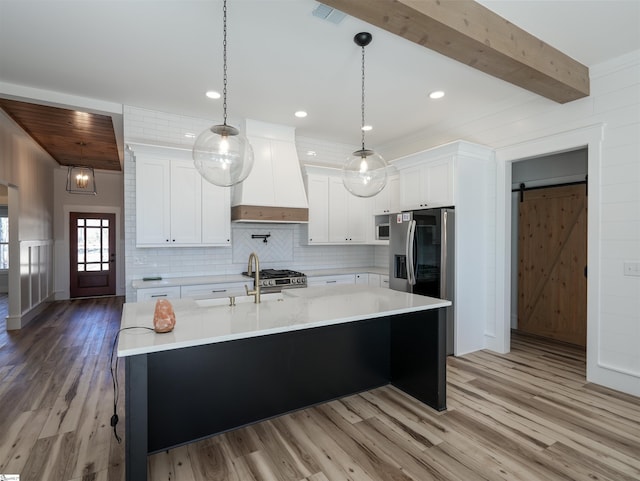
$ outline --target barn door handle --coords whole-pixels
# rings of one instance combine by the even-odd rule
[[[584,276],[586,279],[587,275],[587,266],[585,266],[584,269]]]

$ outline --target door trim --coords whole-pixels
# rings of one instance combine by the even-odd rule
[[[512,163],[540,156],[574,150],[586,147],[588,151],[588,170],[589,186],[587,222],[587,264],[589,268],[589,276],[587,282],[587,380],[611,387],[611,368],[603,366],[599,363],[600,296],[601,292],[600,271],[600,249],[601,245],[600,232],[600,172],[602,160],[602,143],[604,138],[605,124],[594,125],[497,149],[496,152],[498,193],[497,197],[496,252],[511,253],[511,211]],[[485,343],[488,348],[504,353],[510,351],[511,275],[511,255],[496,256],[496,325],[495,336],[485,336]]]
[[[115,214],[116,234],[116,295],[120,296],[125,294],[124,268],[124,244],[122,238],[122,208],[114,206],[95,206],[63,204],[64,230],[64,237],[61,243],[57,238],[54,249],[55,263],[55,300],[65,300],[70,299],[70,288],[69,284],[70,268],[70,239],[69,232],[70,227],[69,216],[71,212],[85,213],[108,213]]]
[[[69,218],[74,220],[74,225],[70,225],[70,239],[72,243],[70,247],[70,273],[69,280],[71,298],[77,298],[103,296],[112,296],[116,294],[116,282],[117,276],[115,247],[116,243],[115,214],[93,212],[87,213],[71,212]],[[81,263],[85,264],[83,271],[77,270],[78,264],[78,229],[77,222],[82,219],[85,232],[85,248],[87,247],[86,238],[86,228],[97,228],[100,232],[100,243],[99,262],[100,270],[96,271],[87,270],[86,264],[96,262],[84,259]],[[109,257],[105,262],[103,249],[105,245],[103,220],[108,222],[107,227],[108,236],[106,240]],[[100,220],[99,226],[90,226],[85,222],[91,220]],[[90,285],[80,286],[82,281],[92,280]],[[93,285],[95,281],[106,281],[106,284]],[[109,267],[106,272],[103,268],[106,263]]]

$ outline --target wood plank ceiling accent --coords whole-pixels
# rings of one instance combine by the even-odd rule
[[[0,98],[0,107],[45,150],[62,166],[76,165],[90,166],[95,169],[117,171],[121,170],[120,159],[112,120],[110,116],[24,102]]]
[[[322,0],[325,4],[465,64],[559,103],[564,103],[590,96],[589,68],[501,17],[482,5],[472,0]]]

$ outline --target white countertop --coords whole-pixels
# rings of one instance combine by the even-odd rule
[[[434,309],[451,305],[449,301],[364,285],[342,285],[338,286],[324,286],[285,290],[280,294],[263,295],[261,304],[255,304],[252,297],[236,298],[237,305],[230,307],[228,298],[197,301],[190,299],[178,299],[172,301],[176,317],[176,326],[172,332],[160,334],[143,329],[131,329],[120,332],[117,355],[121,357],[162,351],[324,326],[411,312]],[[153,327],[154,300],[136,303],[125,303],[120,328],[135,326]]]
[[[199,276],[177,277],[170,277],[159,280],[147,280],[139,279],[133,280],[131,285],[134,289],[145,288],[167,287],[197,285],[210,284],[220,284],[238,282],[251,282],[251,279],[241,274],[232,274],[228,275],[221,275]],[[326,269],[316,269],[303,272],[309,277],[364,273],[372,273],[384,275],[388,275],[388,268],[374,267],[367,267],[330,268]]]
[[[199,276],[164,278],[160,280],[149,280],[137,279],[132,281],[132,287],[135,289],[143,288],[166,287],[211,284],[217,284],[237,282],[251,282],[251,278],[248,277],[241,274],[233,274],[231,275],[221,275]]]
[[[314,277],[336,275],[349,274],[370,273],[384,275],[389,275],[389,267],[348,267],[346,268],[339,268],[317,269],[305,271],[303,272],[309,277]]]

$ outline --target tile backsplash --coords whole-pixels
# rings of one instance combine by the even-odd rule
[[[383,246],[309,246],[304,244],[305,236],[302,226],[297,224],[262,224],[244,223],[232,224],[232,247],[164,248],[136,248],[135,164],[131,154],[125,151],[124,173],[125,179],[125,223],[126,293],[128,301],[135,301],[135,290],[131,288],[131,281],[149,276],[175,277],[209,275],[239,274],[246,269],[249,254],[254,251],[260,256],[261,268],[286,268],[302,271],[315,269],[348,267],[385,266],[388,249]],[[194,140],[185,140],[184,132],[199,131],[216,122],[135,108],[127,105],[124,112],[124,124],[125,142],[139,142],[159,145],[178,146],[188,146]],[[352,148],[344,145],[304,138],[297,140],[297,151],[305,153],[312,150],[317,153],[309,163],[336,166],[341,164]],[[263,235],[270,234],[266,244],[260,239],[251,239],[252,234]],[[306,160],[300,153],[301,160]]]
[[[275,226],[267,228],[261,225],[249,226],[240,225],[232,229],[232,258],[234,264],[246,262],[251,253],[255,252],[263,265],[267,263],[282,263],[283,265],[290,264],[294,261],[293,250],[293,239],[294,237],[293,226]]]

